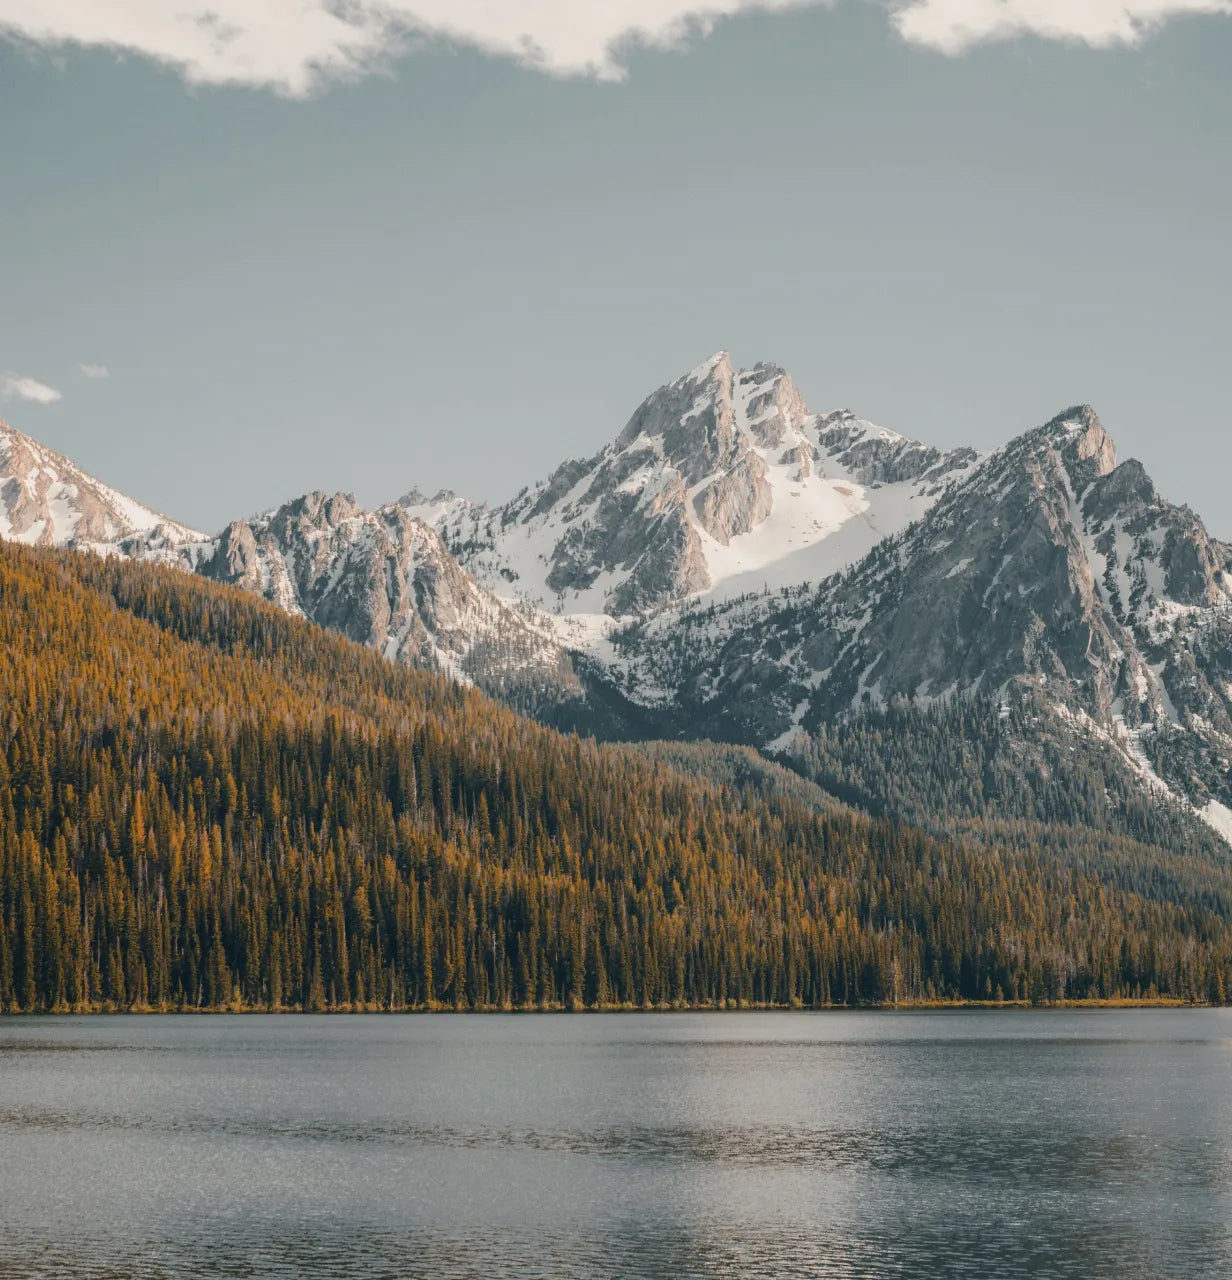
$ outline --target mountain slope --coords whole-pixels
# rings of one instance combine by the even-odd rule
[[[1210,537],[1193,513],[1161,499],[1136,461],[1117,466],[1113,443],[1091,410],[1074,409],[998,451],[943,495],[923,519],[878,546],[853,568],[814,585],[649,620],[614,636],[609,680],[637,702],[711,735],[786,748],[796,735],[871,709],[929,705],[977,693],[996,698],[1020,682],[1033,690],[1041,706],[1117,753],[1145,788],[1169,786],[1219,827],[1232,800],[1228,772],[1232,691],[1232,550]]]
[[[1094,874],[1065,858],[994,845],[974,848],[794,797],[789,785],[764,798],[729,752],[735,785],[703,780],[714,768],[702,761],[692,777],[633,752],[554,734],[443,678],[405,669],[244,594],[162,566],[0,544],[0,923],[0,1009],[537,1007],[865,1003],[892,999],[1166,995],[1222,1000],[1232,978],[1232,882],[1225,867],[1191,858],[1169,901],[1142,892],[1162,854],[1125,845],[1114,868]]]
[[[161,549],[200,539],[204,536],[153,511],[88,475],[66,458],[0,421],[0,537],[29,544],[117,549],[139,543],[153,556]]]

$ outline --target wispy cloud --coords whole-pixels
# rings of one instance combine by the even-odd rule
[[[88,379],[95,380],[100,380],[109,378],[110,374],[108,367],[100,363],[84,363],[79,366],[81,374]]]
[[[1138,43],[1172,19],[1187,15],[1232,15],[1232,0],[910,0],[896,11],[892,21],[901,35],[909,41],[950,54],[960,54],[981,43],[1026,35],[1084,43],[1095,48]]]
[[[630,51],[638,46],[675,47],[702,36],[726,15],[831,6],[839,0],[349,0],[343,5],[334,0],[0,0],[0,34],[46,47],[91,46],[141,54],[178,70],[191,83],[263,87],[291,96],[306,96],[331,80],[353,78],[378,69],[417,41],[440,39],[465,44],[557,75],[583,75],[610,80],[624,77]],[[1102,46],[1137,42],[1168,20],[1184,14],[1232,14],[1232,0],[876,0],[888,6],[895,29],[910,42],[957,54],[981,42],[1029,34]]]
[[[13,374],[5,374],[0,377],[0,393],[9,398],[17,398],[28,402],[47,405],[60,401],[62,396],[60,391],[32,378]]]
[[[192,83],[263,86],[291,96],[305,96],[331,79],[352,78],[378,68],[415,41],[438,39],[466,44],[556,74],[622,79],[626,55],[636,44],[670,48],[705,34],[720,18],[743,12],[790,10],[830,4],[835,0],[496,0],[352,0],[345,5],[323,0],[0,0],[0,32],[47,47],[77,44],[140,53],[179,70]]]

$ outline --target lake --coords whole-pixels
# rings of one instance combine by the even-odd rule
[[[0,1018],[0,1276],[7,1277],[505,1277],[1079,1277],[1083,1279],[1232,1276],[1232,1013],[1217,1010],[513,1016]]]

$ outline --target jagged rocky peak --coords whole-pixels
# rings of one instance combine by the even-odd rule
[[[321,490],[316,490],[285,503],[260,522],[281,531],[292,526],[321,530],[337,526],[364,513],[352,494],[339,492],[329,495]]]
[[[973,448],[959,448],[946,452],[864,420],[850,410],[838,410],[816,418],[817,443],[821,452],[823,469],[827,462],[863,484],[873,486],[931,480],[939,485],[969,470],[980,458]]]
[[[249,522],[232,522],[194,566],[202,575],[257,592],[289,612],[300,614],[404,663],[437,667],[506,689],[530,682],[542,690],[548,683],[560,690],[576,685],[570,665],[549,629],[526,612],[509,607],[484,590],[453,558],[438,531],[397,502],[370,512],[360,508],[351,495],[313,491]]]
[[[1066,410],[1037,431],[1010,445],[1004,453],[1011,462],[1023,457],[1039,491],[1058,521],[1071,523],[1083,550],[1083,563],[1075,572],[1090,572],[1103,603],[1119,621],[1142,626],[1153,617],[1155,626],[1176,607],[1205,608],[1227,604],[1229,589],[1229,550],[1212,538],[1192,509],[1166,502],[1140,462],[1132,458],[1118,465],[1116,445],[1092,407],[1080,406]],[[1076,501],[1080,509],[1067,510]]]
[[[1106,519],[1127,508],[1144,509],[1151,507],[1158,500],[1158,493],[1154,483],[1141,462],[1136,459],[1128,459],[1102,478],[1083,495],[1083,512],[1088,519]]]
[[[626,449],[640,439],[659,443],[664,457],[675,465],[689,485],[698,483],[721,467],[739,461],[749,443],[770,447],[781,443],[792,429],[800,427],[809,414],[803,398],[786,372],[776,365],[762,361],[749,370],[734,371],[728,352],[723,350],[672,383],[658,389],[639,406],[616,441],[616,449]]]
[[[1188,507],[1171,504],[1162,498],[1140,462],[1130,459],[1090,485],[1082,499],[1082,517],[1110,604],[1119,616],[1140,619],[1159,609],[1160,600],[1195,608],[1225,605],[1232,594],[1232,550],[1211,537],[1199,517]]]
[[[566,461],[548,478],[492,512],[463,503],[415,502],[412,508],[442,531],[451,550],[492,590],[523,597],[559,615],[646,615],[702,593],[721,598],[823,578],[859,559],[873,545],[921,516],[945,488],[978,460],[974,450],[938,451],[845,413],[818,417],[782,366],[767,361],[739,370],[724,350],[646,397],[611,443],[591,457]]]
[[[625,454],[625,472],[655,457],[672,467],[691,494],[692,515],[703,530],[723,546],[762,523],[773,509],[774,495],[767,478],[767,460],[757,451],[783,444],[805,421],[809,413],[798,390],[780,367],[764,362],[736,373],[725,350],[652,395],[638,408],[616,442],[616,450]],[[691,574],[699,589],[708,585],[708,574]]]
[[[461,505],[481,507],[485,504],[473,503],[461,497],[452,489],[440,488],[430,498],[419,486],[414,486],[397,500],[397,504],[418,515],[432,511]]]
[[[1070,408],[1058,415],[1042,428],[1038,435],[1048,440],[1059,450],[1076,485],[1085,486],[1095,480],[1110,475],[1117,467],[1117,453],[1115,443],[1103,426],[1095,410],[1087,404]]]
[[[698,483],[719,467],[732,463],[739,454],[732,398],[733,372],[727,352],[721,352],[676,381],[658,389],[639,406],[616,441],[614,450],[622,452],[637,444],[652,448],[675,466],[688,486]]]
[[[744,416],[753,435],[762,446],[770,447],[783,443],[793,431],[798,431],[810,415],[803,397],[786,371],[774,364],[761,361],[750,370],[739,375],[738,392],[743,400]]]

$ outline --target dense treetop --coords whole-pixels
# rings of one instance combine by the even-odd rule
[[[0,544],[0,1009],[171,1008],[469,1008],[858,1003],[942,998],[1039,999],[1160,995],[1222,1000],[1232,976],[1228,876],[1213,858],[1177,859],[1112,832],[1079,853],[1008,827],[1001,835],[931,834],[831,802],[819,789],[723,751],[613,748],[551,732],[440,676],[408,671],[249,597],[167,568]]]

